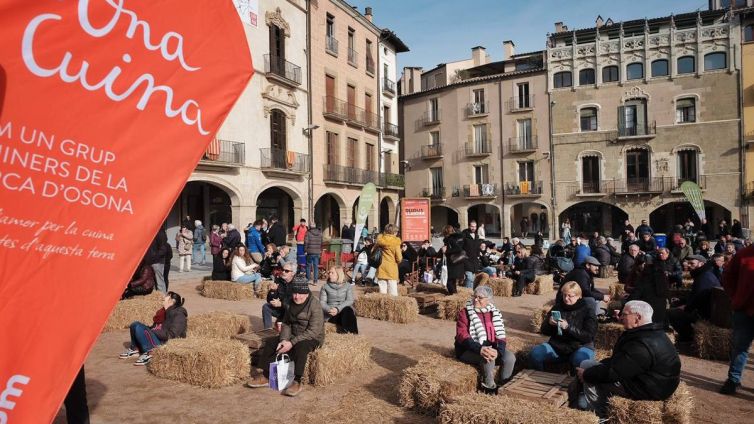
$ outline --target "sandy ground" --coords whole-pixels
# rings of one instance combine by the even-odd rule
[[[86,362],[87,387],[92,423],[211,423],[271,422],[344,423],[431,423],[433,419],[402,408],[397,404],[397,386],[402,370],[414,364],[427,351],[452,346],[455,323],[423,315],[416,323],[402,325],[367,319],[359,319],[360,332],[372,341],[375,366],[369,370],[350,376],[327,388],[318,389],[308,386],[298,398],[288,398],[268,389],[247,389],[240,384],[220,389],[203,389],[153,376],[143,367],[132,366],[133,359],[120,360],[117,356],[128,342],[128,330],[102,333]],[[728,364],[682,356],[682,378],[690,387],[695,398],[694,423],[750,423],[754,410],[754,358],[747,363],[742,390],[734,397],[719,395],[717,390],[726,376]],[[171,274],[171,289],[185,296],[189,315],[219,310],[249,314],[254,329],[261,329],[261,299],[236,302],[204,298],[195,289],[204,270],[200,268],[189,274]],[[532,340],[544,340],[531,332],[529,321],[533,310],[551,297],[525,295],[519,298],[495,298],[495,304],[503,311],[510,337],[523,337]],[[66,423],[62,407],[54,423]],[[600,281],[598,287],[607,288],[607,281]]]

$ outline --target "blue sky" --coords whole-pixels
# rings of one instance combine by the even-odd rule
[[[440,63],[449,62],[471,57],[471,47],[479,45],[485,46],[493,61],[502,59],[502,41],[510,39],[514,41],[518,53],[544,49],[547,32],[554,32],[554,22],[561,21],[572,29],[592,27],[598,14],[605,19],[611,18],[615,21],[649,18],[708,9],[708,0],[636,0],[622,1],[600,0],[530,0],[526,1],[490,0],[346,0],[363,14],[365,5],[374,8],[374,21],[378,26],[390,28],[407,44],[411,51],[399,55],[399,67],[410,66],[422,66],[426,71]]]

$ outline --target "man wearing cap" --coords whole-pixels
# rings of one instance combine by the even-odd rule
[[[706,263],[706,259],[700,255],[690,255],[685,261],[693,279],[693,283],[690,295],[683,305],[671,309],[668,313],[668,319],[671,326],[678,332],[678,343],[687,343],[692,341],[693,337],[693,331],[692,324],[699,319],[709,320],[711,315],[711,290],[721,287],[720,282],[712,270],[712,263]]]
[[[308,355],[324,342],[324,319],[319,301],[310,293],[309,286],[306,282],[295,281],[292,287],[291,302],[283,315],[281,332],[277,343],[266,343],[260,355],[258,364],[263,370],[257,370],[246,385],[251,388],[267,387],[269,383],[269,365],[278,354],[288,354],[294,363],[294,381],[282,393],[287,396],[296,397],[303,388],[301,381],[305,368]]]
[[[563,281],[566,282],[574,281],[578,283],[582,292],[582,297],[586,300],[593,299],[595,303],[594,307],[598,315],[602,313],[599,302],[604,301],[608,303],[611,299],[609,295],[604,294],[595,288],[593,278],[599,273],[600,263],[597,259],[591,256],[586,256],[582,265],[576,267],[565,276]],[[557,297],[559,300],[562,295],[558,292]]]

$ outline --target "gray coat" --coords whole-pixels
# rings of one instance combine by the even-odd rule
[[[354,301],[352,287],[349,283],[337,284],[327,282],[323,287],[320,293],[321,304],[324,312],[328,313],[331,308],[335,307],[339,312],[348,307],[353,307]]]
[[[307,231],[305,238],[305,252],[308,254],[322,254],[322,244],[323,240],[322,231],[318,228],[312,228]]]

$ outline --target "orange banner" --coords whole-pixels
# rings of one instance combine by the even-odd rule
[[[431,218],[430,211],[431,213],[430,199],[426,198],[403,198],[401,201],[401,237],[403,241],[421,242],[425,240],[431,240],[430,228]]]
[[[253,74],[246,34],[231,1],[203,0],[185,1],[87,0],[0,0],[0,221],[0,424],[50,422],[135,268],[205,149]]]

